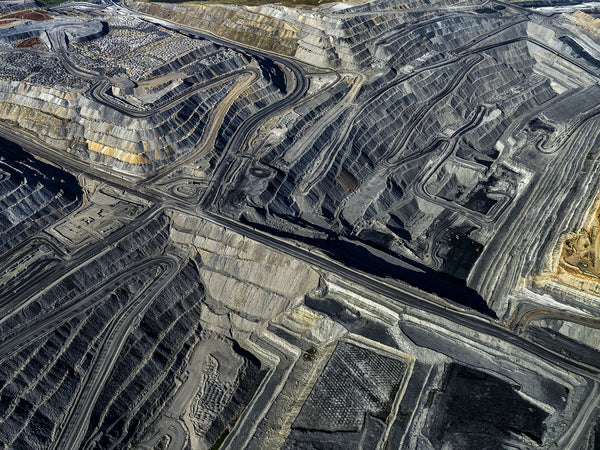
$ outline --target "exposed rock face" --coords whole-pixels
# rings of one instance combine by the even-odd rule
[[[202,262],[200,272],[210,299],[213,311],[219,315],[227,310],[232,322],[241,330],[251,331],[260,327],[262,322],[267,321],[298,303],[306,293],[316,288],[319,280],[319,274],[306,265],[253,242],[208,221],[174,213],[173,218],[174,227],[171,236],[174,242],[193,246],[198,252]],[[206,323],[206,327],[217,327],[220,322]],[[195,230],[203,230],[197,236]]]
[[[115,363],[116,367],[128,367],[130,370],[116,370],[108,380],[99,396],[89,423],[88,436],[93,438],[96,431],[112,429],[111,433],[103,433],[98,442],[100,446],[109,446],[117,440],[124,439],[124,444],[131,446],[141,438],[149,425],[169,403],[169,399],[175,386],[175,377],[184,371],[186,359],[200,339],[198,323],[201,313],[204,292],[199,280],[194,263],[190,261],[180,269],[177,275],[153,301],[141,318],[138,325],[128,336]]]
[[[158,17],[162,17],[178,22],[204,29],[217,35],[222,36],[267,50],[285,54],[293,56],[296,51],[302,28],[295,20],[286,20],[284,12],[296,12],[287,8],[272,6],[239,8],[235,6],[223,5],[196,6],[190,7],[183,5],[143,3],[132,3],[130,6],[143,12]]]
[[[62,283],[56,283],[45,292],[28,302],[18,305],[8,319],[4,317],[0,325],[2,332],[2,399],[2,443],[13,448],[48,447],[59,431],[71,405],[80,398],[79,389],[93,389],[90,376],[86,375],[94,354],[112,367],[111,360],[118,355],[102,337],[116,315],[122,314],[124,320],[128,313],[128,304],[144,286],[151,284],[154,278],[165,274],[167,268],[157,255],[164,251],[167,222],[163,217],[144,226],[117,247],[65,277]],[[132,268],[133,262],[143,254],[150,256],[143,270]],[[162,380],[162,372],[174,362],[167,359],[162,369],[153,364],[154,374]],[[35,335],[24,348],[20,344],[19,333]],[[175,345],[168,347],[169,357],[175,358],[179,348]],[[170,325],[164,316],[161,326],[168,330]],[[146,344],[145,351],[162,351]],[[143,384],[136,385],[133,379],[132,390],[139,389]],[[121,372],[119,376],[128,377],[132,372]],[[155,237],[149,240],[144,237],[150,233]],[[162,306],[168,310],[172,300]],[[160,329],[153,327],[154,333],[160,333]],[[122,367],[130,367],[133,360]],[[41,276],[48,276],[48,272],[42,272]],[[127,360],[127,352],[121,355]],[[49,331],[40,334],[40,329]],[[184,335],[189,332],[187,326]]]
[[[254,160],[242,159],[229,173],[237,173],[236,183],[229,183],[215,205],[221,213],[294,234],[307,243],[315,242],[305,236],[338,234],[465,280],[501,315],[508,314],[506,295],[515,285],[526,258],[540,248],[524,250],[514,243],[505,245],[502,223],[510,223],[509,215],[520,201],[527,202],[539,184],[545,165],[564,154],[575,158],[573,167],[580,164],[594,145],[589,134],[577,156],[558,150],[572,144],[563,137],[582,125],[593,127],[597,58],[589,43],[565,35],[571,24],[563,17],[557,24],[538,16],[529,18],[502,8],[440,15],[429,10],[417,21],[391,1],[344,8],[338,6],[305,11],[269,6],[244,8],[136,3],[131,7],[262,48],[272,49],[259,31],[266,16],[284,42],[276,51],[319,66],[361,70],[367,76],[336,84],[270,121],[253,137]],[[506,255],[524,252],[515,269],[502,262],[502,270],[494,269],[503,250]],[[554,183],[563,199],[575,181],[568,173]],[[314,29],[326,34],[314,51],[303,53],[306,42],[318,35]],[[282,32],[284,23],[298,24],[303,31],[295,34]],[[543,138],[536,150],[530,150],[533,140]],[[385,8],[385,15],[370,14]],[[210,20],[211,15],[218,15],[221,21]]]
[[[304,55],[304,59],[308,58],[308,52],[312,49],[317,51],[316,56],[310,57],[311,61],[329,65],[328,57],[333,55],[325,29],[335,29],[336,19],[328,20],[319,15],[308,11],[300,11],[280,6],[270,5],[239,8],[235,6],[223,5],[192,6],[172,4],[161,4],[149,2],[130,2],[129,6],[141,12],[205,30],[226,38],[266,50],[291,56]]]
[[[599,228],[598,217],[598,211],[595,211],[590,214],[586,224],[576,233],[570,233],[564,241],[561,249],[557,267],[555,268],[557,277],[563,283],[584,291],[589,290],[594,292],[598,292],[599,287],[596,286],[599,280],[600,271],[597,246]]]
[[[193,151],[197,145],[202,143],[202,137],[209,119],[209,112],[229,94],[233,81],[189,97],[187,106],[181,105],[163,113],[144,119],[129,117],[83,96],[81,91],[64,90],[60,88],[28,86],[17,82],[2,83],[0,94],[0,118],[14,122],[20,127],[59,149],[72,152],[80,157],[130,173],[143,174],[161,166]]]
[[[136,9],[265,49],[274,50],[258,24],[269,23],[269,30],[284,42],[276,51],[321,67],[359,70],[368,76],[330,87],[263,126],[252,146],[256,149],[254,161],[239,161],[237,185],[228,180],[227,195],[221,195],[214,207],[223,213],[290,235],[310,245],[320,245],[335,234],[417,261],[427,267],[467,280],[499,316],[511,321],[530,287],[559,292],[556,302],[570,304],[575,294],[579,311],[593,312],[597,287],[595,276],[583,273],[593,267],[595,233],[587,229],[578,240],[571,235],[569,243],[579,247],[558,264],[562,232],[581,228],[581,219],[597,192],[596,128],[598,99],[597,78],[600,61],[592,21],[578,13],[553,20],[537,15],[527,17],[508,9],[494,8],[440,15],[426,10],[417,21],[392,2],[382,1],[359,6],[338,6],[302,11],[267,5],[247,8],[131,3]],[[342,244],[331,244],[330,251],[348,263]],[[542,234],[525,245],[530,229]],[[579,33],[573,23],[584,28],[588,34]],[[385,7],[386,14],[369,14]],[[565,212],[575,203],[574,215]],[[300,27],[290,33],[287,24]],[[559,266],[560,275],[548,274]],[[552,192],[550,205],[543,199]],[[558,225],[566,218],[572,225]],[[535,300],[544,303],[544,293]]]

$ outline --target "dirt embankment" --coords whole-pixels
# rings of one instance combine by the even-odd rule
[[[41,44],[37,37],[33,37],[22,40],[16,47],[21,48],[36,47],[41,45]]]
[[[26,20],[39,21],[52,20],[53,18],[41,10],[27,10],[25,11],[20,11],[2,16],[0,16],[0,23],[7,24],[12,23],[18,20]]]
[[[576,289],[588,292],[600,293],[600,198],[592,209],[593,213],[589,215],[578,231],[571,232],[562,244],[554,276],[561,282]]]

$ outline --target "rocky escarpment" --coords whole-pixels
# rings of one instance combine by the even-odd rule
[[[577,26],[581,28],[587,32],[593,37],[600,40],[600,19],[597,18],[582,11],[577,11],[572,14],[570,18],[574,23]]]
[[[82,431],[81,442],[98,442],[100,446],[135,445],[144,437],[171,426],[170,417],[178,418],[177,408],[190,409],[190,433],[213,445],[230,421],[235,419],[259,380],[260,362],[230,338],[246,344],[250,333],[261,332],[268,321],[299,304],[305,294],[317,286],[320,276],[307,265],[211,223],[182,213],[170,212],[171,218],[161,214],[145,222],[99,255],[69,271],[68,261],[59,263],[55,269],[40,272],[39,279],[55,276],[48,289],[15,306],[6,317],[0,318],[0,396],[2,400],[0,440],[12,448],[32,447],[47,448],[55,441],[68,439],[73,430]],[[186,389],[196,398],[182,398],[173,402],[173,396],[191,370],[199,372]],[[89,415],[69,415],[70,408],[80,409],[91,396]],[[200,365],[205,352],[211,353],[220,349]],[[218,362],[219,372],[215,373],[214,360]],[[29,340],[23,346],[22,336]]]
[[[56,266],[63,274],[1,321],[0,388],[2,428],[0,434],[7,446],[48,448],[78,434],[81,445],[137,447],[161,445],[171,439],[190,442],[199,449],[224,439],[237,449],[245,442],[260,448],[293,448],[316,445],[326,436],[330,443],[359,443],[362,433],[370,433],[374,440],[399,445],[419,433],[435,442],[458,430],[462,442],[481,442],[481,433],[472,433],[471,424],[493,430],[511,426],[511,434],[494,436],[497,443],[527,444],[529,448],[543,448],[565,432],[587,391],[586,379],[516,349],[461,327],[455,328],[425,313],[392,303],[393,310],[385,307],[374,293],[343,284],[333,274],[323,279],[309,265],[209,221],[181,212],[172,211],[154,216],[76,269],[68,271],[68,259]],[[448,427],[446,423],[457,413],[470,427]],[[452,370],[469,372],[469,386],[452,377]],[[428,397],[443,407],[440,418],[426,404]],[[496,409],[491,413],[476,400],[483,398]],[[462,410],[478,412],[476,418]],[[320,419],[322,410],[332,412]]]
[[[480,16],[457,14],[368,41],[382,69],[381,76],[347,92],[342,82],[294,109],[295,114],[282,117],[257,154],[256,163],[243,165],[244,176],[229,198],[239,203],[242,194],[248,201],[242,214],[254,221],[265,221],[274,228],[284,228],[290,223],[317,231],[331,230],[414,258],[431,267],[465,278],[492,231],[495,218],[509,205],[523,176],[500,156],[496,142],[515,119],[556,96],[551,79],[539,75],[537,54],[529,48],[527,23],[514,23],[498,13]],[[491,43],[480,53],[477,44],[470,50],[473,40],[489,34]],[[590,78],[574,79],[570,81],[584,86]],[[457,58],[444,58],[444,52],[456,52]],[[218,206],[228,208],[223,198]]]
[[[597,442],[599,343],[596,291],[590,290],[584,311],[580,286],[569,285],[568,296],[546,274],[553,266],[540,257],[596,282],[600,269],[594,249],[600,228],[596,207],[589,208],[600,187],[598,54],[589,41],[569,31],[565,18],[549,18],[497,3],[402,2],[386,0],[300,11],[270,6],[257,8],[203,7],[199,10],[223,12],[215,31],[336,69],[312,68],[294,61],[196,39],[111,4],[69,3],[52,11],[73,17],[37,28],[39,36],[0,41],[0,110],[6,126],[61,150],[58,155],[36,145],[35,152],[76,170],[84,193],[81,207],[74,212],[82,192],[64,173],[25,157],[0,160],[0,254],[0,296],[0,448],[287,448],[585,448]],[[279,50],[271,38],[257,39],[263,28],[286,37]],[[136,184],[114,171],[150,176]],[[298,35],[280,25],[297,21]],[[84,165],[114,168],[110,175]],[[581,230],[558,239],[565,230]]]
[[[235,328],[239,331],[248,332],[260,329],[261,323],[288,309],[301,300],[302,296],[317,287],[320,275],[307,265],[240,236],[210,222],[174,212],[171,239],[180,245],[187,245],[196,249],[202,261],[200,273],[206,287],[209,308],[205,313],[205,327],[222,332]],[[195,229],[203,229],[202,235],[195,235]]]

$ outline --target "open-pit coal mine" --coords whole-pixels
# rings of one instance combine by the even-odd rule
[[[452,0],[245,1],[205,2],[6,0],[0,2],[0,449],[291,450],[600,449],[600,17],[596,4],[572,1]]]

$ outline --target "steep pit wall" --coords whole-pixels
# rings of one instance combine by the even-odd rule
[[[173,223],[171,238],[175,243],[195,248],[201,259],[200,274],[207,291],[209,308],[203,312],[204,327],[226,333],[232,326],[242,331],[252,331],[258,329],[266,322],[282,312],[298,305],[309,291],[317,288],[319,281],[319,274],[304,263],[203,219],[176,212],[170,213]]]

